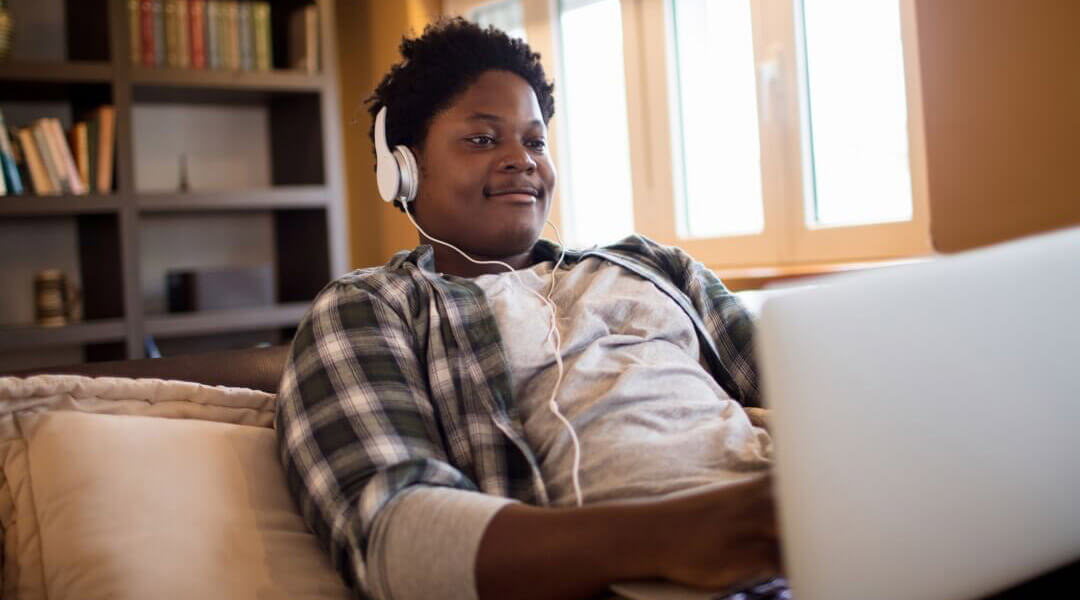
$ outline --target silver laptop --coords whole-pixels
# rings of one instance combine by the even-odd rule
[[[1076,228],[910,266],[831,279],[826,285],[765,302],[759,335],[767,405],[773,409],[781,535],[788,578],[796,600],[976,599],[1080,558],[1080,228]]]

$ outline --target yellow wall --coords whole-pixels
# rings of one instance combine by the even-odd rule
[[[1080,21],[1080,3],[1075,0],[921,0],[916,4],[922,72],[932,238],[939,251],[956,251],[1080,222],[1080,46],[1076,24]]]
[[[382,264],[397,250],[415,247],[418,240],[416,232],[402,213],[379,198],[376,188],[372,147],[368,135],[371,119],[363,102],[392,64],[399,60],[398,48],[403,34],[416,35],[441,14],[441,2],[436,0],[348,0],[337,4],[337,33],[344,148],[345,186],[351,253],[350,261],[352,268]]]

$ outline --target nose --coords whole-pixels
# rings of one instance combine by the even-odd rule
[[[506,152],[500,158],[500,162],[498,166],[499,171],[504,172],[522,172],[531,173],[536,170],[537,165],[527,148],[520,144],[510,144]]]

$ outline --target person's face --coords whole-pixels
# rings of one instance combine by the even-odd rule
[[[539,237],[549,212],[556,176],[547,145],[547,130],[533,89],[523,78],[510,72],[493,70],[484,73],[447,108],[434,116],[421,150],[417,152],[420,172],[418,196],[413,206],[415,219],[430,235],[455,245],[474,256],[499,259],[528,252]]]

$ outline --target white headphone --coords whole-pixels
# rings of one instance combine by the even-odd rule
[[[377,163],[376,169],[377,185],[380,196],[387,202],[400,201],[404,206],[416,199],[418,190],[419,174],[416,159],[408,147],[399,144],[390,150],[386,135],[387,108],[384,104],[377,114],[375,121],[374,139]]]

